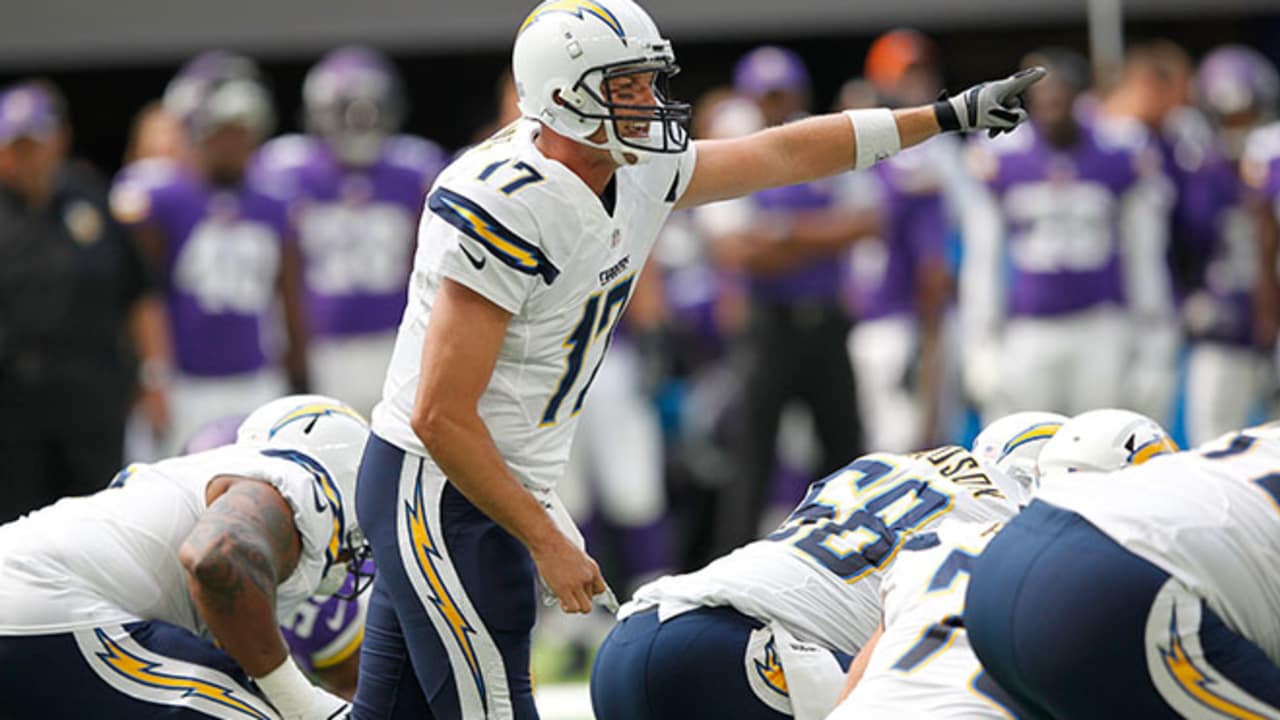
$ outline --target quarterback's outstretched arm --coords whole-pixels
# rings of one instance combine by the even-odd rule
[[[1027,87],[1045,75],[1045,69],[1037,67],[1019,72],[1002,80],[981,84],[933,105],[891,111],[883,109],[853,111],[808,118],[736,139],[698,141],[697,163],[689,185],[676,207],[687,207],[741,196],[765,189],[807,182],[859,167],[864,167],[946,131],[966,131],[986,129],[994,133],[1010,130],[1026,118],[1020,95]]]
[[[738,138],[697,141],[697,163],[689,186],[676,208],[693,206],[746,195],[769,188],[802,183],[847,171],[854,168],[857,154],[854,124],[846,114],[836,113],[807,118]],[[909,147],[942,132],[931,106],[892,111],[903,148]]]

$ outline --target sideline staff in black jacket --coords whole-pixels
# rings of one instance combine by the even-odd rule
[[[140,255],[107,210],[105,185],[90,168],[66,161],[70,135],[60,96],[51,85],[27,81],[0,91],[0,524],[64,496],[94,492],[121,466],[124,423],[137,389],[149,420],[160,431],[166,423],[163,384],[169,351],[162,307]]]

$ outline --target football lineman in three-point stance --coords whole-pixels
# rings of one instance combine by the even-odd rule
[[[208,718],[311,720],[344,716],[347,702],[312,685],[290,658],[279,628],[310,595],[335,593],[348,576],[348,566],[364,560],[366,547],[351,505],[359,456],[369,434],[365,421],[345,404],[322,396],[292,396],[273,401],[253,412],[240,427],[235,444],[148,465],[132,464],[95,495],[67,498],[0,528],[0,689],[6,717],[26,718]]]

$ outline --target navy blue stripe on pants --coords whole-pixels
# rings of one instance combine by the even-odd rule
[[[976,562],[967,595],[964,621],[972,645],[987,672],[1033,714],[1057,718],[1090,720],[1198,717],[1280,718],[1280,672],[1256,645],[1230,630],[1206,604],[1160,568],[1129,552],[1079,515],[1035,500],[993,540]]]

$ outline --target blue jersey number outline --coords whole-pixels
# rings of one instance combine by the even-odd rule
[[[860,458],[836,473],[813,484],[805,498],[781,526],[765,539],[776,542],[787,542],[848,583],[855,582],[888,562],[901,546],[904,533],[920,527],[952,507],[952,497],[933,488],[926,481],[913,477],[901,477],[884,487],[881,483],[898,468],[887,462],[872,458]],[[851,502],[842,507],[830,501],[826,492],[833,483],[851,483]],[[914,495],[913,502],[903,510],[902,500]],[[888,515],[891,508],[897,510],[896,517]]]
[[[613,330],[621,316],[634,284],[635,272],[617,280],[609,290],[593,293],[584,304],[580,320],[561,345],[568,350],[565,369],[541,416],[539,427],[548,427],[556,424],[561,406],[579,377],[587,350],[594,340],[603,335],[605,339],[605,346],[573,404],[571,416],[580,412],[588,390],[593,382],[610,344]]]

